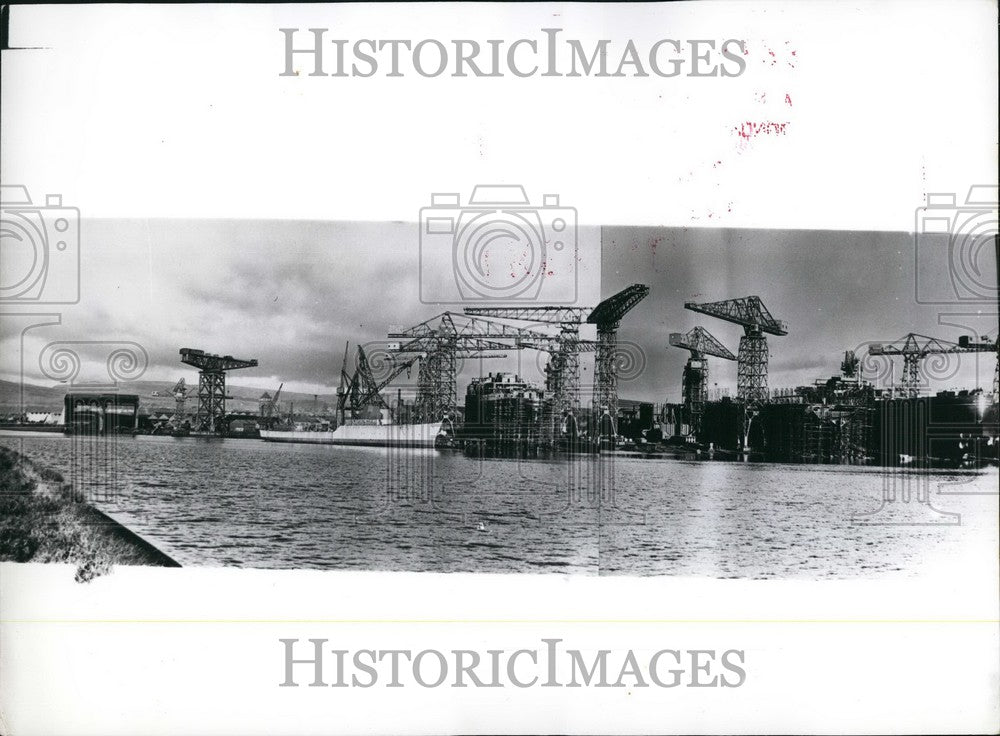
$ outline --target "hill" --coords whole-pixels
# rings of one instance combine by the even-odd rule
[[[170,392],[174,382],[144,381],[119,383],[119,392],[123,394],[137,394],[140,398],[140,412],[173,412],[175,404]],[[88,388],[79,386],[71,388],[64,384],[55,384],[48,387],[25,384],[23,388],[23,411],[40,412],[58,412],[62,410],[64,397],[70,391],[86,393]],[[312,412],[314,408],[320,412],[332,411],[336,404],[336,394],[320,394],[315,400],[313,394],[282,391],[280,400],[282,413],[288,411],[293,402],[297,413]],[[275,388],[227,386],[228,394],[234,398],[227,400],[227,410],[256,413],[259,408],[259,397],[266,392],[273,395]],[[21,411],[22,387],[16,382],[0,380],[0,414],[4,415]],[[186,411],[193,412],[197,407],[197,383],[190,383]]]

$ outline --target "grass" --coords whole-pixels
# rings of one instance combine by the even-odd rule
[[[0,446],[0,561],[77,563],[76,581],[84,582],[109,571],[113,565],[138,565],[177,566],[174,561],[122,526],[79,498],[72,486],[56,471],[40,466],[16,451]]]

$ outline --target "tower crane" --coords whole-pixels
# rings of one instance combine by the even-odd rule
[[[689,350],[690,356],[683,371],[682,388],[685,408],[689,416],[692,433],[697,436],[701,433],[702,419],[707,398],[708,376],[709,372],[707,357],[712,356],[728,360],[736,360],[736,356],[704,328],[697,326],[685,333],[670,333],[669,338],[669,345]]]
[[[743,326],[745,334],[741,337],[738,354],[738,397],[748,406],[755,407],[769,399],[767,373],[769,353],[765,334],[783,336],[788,334],[785,323],[774,318],[757,295],[740,298],[706,303],[685,302],[685,308]]]
[[[975,340],[967,335],[960,336],[957,343],[947,341],[914,333],[909,333],[899,340],[888,344],[877,343],[869,346],[868,353],[872,355],[903,356],[903,370],[900,386],[902,396],[910,398],[919,396],[920,386],[920,368],[922,360],[930,355],[968,353],[997,352],[1000,360],[1000,337],[994,342],[985,337]],[[995,370],[992,390],[995,401],[998,393],[998,375],[1000,364]]]
[[[239,359],[229,355],[221,356],[190,348],[180,348],[181,362],[199,368],[198,409],[196,416],[196,425],[199,430],[214,433],[223,429],[225,414],[225,402],[228,397],[226,393],[226,375],[228,371],[252,367],[256,367],[258,363],[256,359]]]
[[[617,374],[615,368],[617,349],[617,331],[623,317],[648,295],[649,287],[642,284],[633,284],[598,304],[587,318],[587,323],[597,325],[596,380],[594,396],[594,408],[600,415],[604,413],[610,416],[614,433],[617,434],[618,395],[617,390]]]

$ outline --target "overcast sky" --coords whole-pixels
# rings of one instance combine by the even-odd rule
[[[231,374],[234,383],[324,393],[335,389],[345,343],[384,341],[390,326],[409,326],[438,314],[444,308],[420,302],[416,224],[214,220],[87,220],[83,230],[82,302],[64,310],[61,325],[31,330],[25,337],[26,377],[30,382],[51,383],[39,370],[38,352],[51,340],[135,341],[147,350],[150,364],[142,379],[172,380],[195,373],[178,361],[181,346],[259,360],[259,367]],[[711,301],[755,294],[761,297],[774,316],[788,322],[788,337],[770,337],[770,386],[792,386],[837,373],[844,349],[862,348],[868,342],[894,340],[911,331],[954,340],[963,332],[996,333],[996,318],[956,317],[966,328],[938,324],[941,308],[914,303],[914,247],[911,234],[895,233],[604,227],[599,293],[603,299],[634,282],[650,286],[650,296],[623,320],[619,337],[641,348],[644,370],[631,372],[619,390],[623,397],[654,401],[677,400],[686,351],[668,347],[668,333],[702,325],[736,353],[742,329],[683,309],[684,301]],[[2,345],[4,378],[17,380],[18,331],[6,320]],[[88,366],[79,380],[102,373],[107,347],[78,346]],[[735,364],[712,359],[712,382],[735,391]],[[524,354],[519,371],[539,380],[536,355]],[[515,358],[484,362],[485,370],[516,369]],[[968,372],[935,385],[940,389],[975,379]],[[992,377],[992,357],[981,358],[986,384]],[[592,380],[592,357],[583,358],[585,385]],[[586,292],[580,304],[593,306],[597,287]],[[459,391],[480,367],[466,366]],[[975,313],[977,308],[956,307],[945,311]],[[582,264],[592,266],[596,256],[588,252]],[[593,327],[584,326],[583,337],[593,338]]]

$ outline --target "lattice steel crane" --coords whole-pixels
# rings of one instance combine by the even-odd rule
[[[707,394],[709,373],[707,355],[729,360],[737,360],[735,356],[720,342],[705,329],[699,326],[693,328],[686,333],[670,333],[669,338],[669,345],[689,350],[690,356],[683,371],[682,390],[685,407],[689,416],[692,433],[696,436],[700,434]]]
[[[225,406],[226,396],[226,371],[255,367],[259,364],[256,359],[238,359],[228,355],[222,356],[206,353],[200,349],[180,348],[181,362],[199,368],[198,409],[195,421],[196,429],[215,433],[224,429]]]
[[[596,382],[594,396],[594,408],[599,414],[606,413],[610,416],[613,427],[617,433],[617,414],[618,408],[617,375],[615,364],[617,352],[617,330],[623,317],[648,295],[649,287],[642,284],[633,284],[598,304],[587,318],[587,323],[596,325],[598,342],[595,361]]]
[[[259,399],[260,409],[260,415],[262,419],[268,420],[274,418],[279,414],[278,403],[283,386],[282,382],[273,396],[266,391]]]
[[[353,376],[347,377],[346,365],[342,370],[342,375],[346,377],[346,385],[343,385],[343,390],[338,389],[338,401],[337,412],[338,422],[343,424],[347,417],[348,403],[352,414],[372,407],[389,408],[381,394],[382,390],[403,372],[409,370],[413,364],[422,358],[423,354],[416,354],[395,363],[386,376],[380,381],[375,379],[367,354],[362,346],[358,346],[356,370]]]
[[[558,353],[557,364],[550,369],[558,373],[558,387],[553,397],[555,411],[559,416],[566,412],[576,412],[579,408],[580,378],[579,351],[576,346],[580,343],[579,331],[588,310],[584,308],[551,306],[523,307],[466,307],[464,311],[466,315],[489,317],[555,325],[559,327],[562,346]]]
[[[399,353],[423,353],[423,358],[419,364],[416,402],[418,415],[421,421],[437,421],[447,417],[455,418],[457,411],[457,376],[459,360],[467,358],[505,358],[507,353],[499,352],[512,347],[508,341],[524,335],[524,331],[513,327],[446,312],[405,330],[387,333],[389,338],[407,340],[393,349]]]
[[[684,308],[744,326],[744,333],[740,341],[738,356],[738,397],[748,406],[757,406],[769,399],[767,373],[769,353],[765,334],[781,336],[788,335],[785,323],[773,317],[757,295],[740,298],[700,304],[692,302],[686,302]]]
[[[552,398],[550,406],[554,416],[543,419],[543,437],[547,440],[555,439],[551,434],[557,421],[562,432],[568,431],[567,423],[576,421],[566,399],[569,393],[566,384],[568,373],[566,366],[569,354],[577,355],[588,352],[596,352],[599,348],[599,343],[595,341],[578,340],[568,343],[563,335],[550,335],[535,334],[516,341],[517,349],[532,349],[548,353],[549,357],[544,369],[546,394]]]
[[[170,423],[176,428],[181,427],[185,419],[187,394],[189,389],[186,385],[185,379],[182,377],[174,386],[170,391],[171,394],[175,400],[175,414]]]
[[[903,374],[899,385],[903,396],[911,398],[919,395],[920,387],[920,368],[922,360],[930,355],[967,353],[996,352],[1000,349],[1000,339],[994,342],[983,336],[977,342],[969,336],[960,336],[958,344],[914,333],[910,333],[894,343],[883,344],[877,343],[868,347],[869,355],[903,356]],[[999,363],[994,375],[993,395],[995,401],[998,391],[998,372],[1000,368]]]

